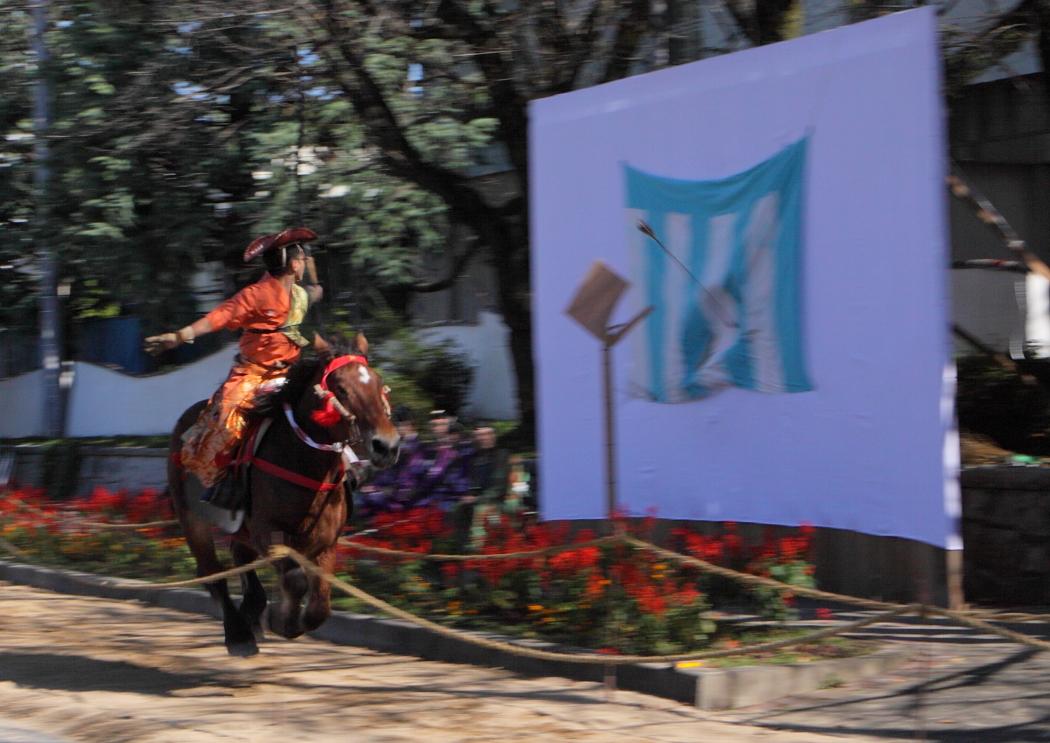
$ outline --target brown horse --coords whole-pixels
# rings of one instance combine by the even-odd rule
[[[273,421],[254,454],[247,481],[251,501],[244,522],[231,539],[231,554],[238,567],[267,554],[272,544],[283,543],[295,549],[331,573],[335,566],[337,541],[348,512],[342,481],[344,466],[342,447],[381,469],[396,462],[400,441],[389,415],[389,405],[381,376],[367,365],[367,340],[359,333],[349,355],[337,355],[321,338],[315,338],[316,361],[300,361],[290,369],[286,382],[260,411],[260,418],[270,417]],[[189,408],[178,420],[170,441],[169,490],[189,548],[196,559],[198,577],[224,570],[216,554],[213,525],[200,514],[199,500],[202,487],[196,477],[182,469],[177,454],[181,449],[183,432],[193,424],[206,402],[202,401]],[[305,571],[291,559],[276,562],[281,594],[279,604],[268,611],[269,630],[287,638],[294,638],[321,625],[330,615],[330,586]],[[249,656],[258,652],[257,642],[262,638],[262,616],[268,604],[265,589],[254,571],[241,575],[243,597],[238,608],[231,599],[225,578],[205,585],[222,608],[226,645],[230,655]]]

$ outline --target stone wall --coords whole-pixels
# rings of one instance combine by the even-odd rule
[[[961,476],[963,492],[964,588],[967,600],[973,602],[1026,605],[1050,603],[1050,468],[1019,466],[995,466],[966,469]]]
[[[167,450],[157,448],[93,447],[18,446],[14,447],[0,447],[0,457],[15,456],[10,480],[21,486],[42,487],[47,489],[51,497],[60,499],[87,496],[97,485],[113,491],[122,490],[138,491],[144,488],[163,490],[166,486],[167,468]]]

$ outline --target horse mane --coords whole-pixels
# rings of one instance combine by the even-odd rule
[[[290,367],[285,383],[278,389],[261,397],[247,416],[251,422],[283,414],[283,404],[288,403],[293,408],[303,396],[308,393],[311,384],[320,370],[333,358],[350,353],[345,342],[330,343],[330,352],[319,356],[314,354],[304,355]]]

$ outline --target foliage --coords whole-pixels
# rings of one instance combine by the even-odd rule
[[[425,422],[428,412],[434,409],[443,409],[458,415],[466,400],[474,374],[474,368],[469,362],[467,355],[451,342],[429,342],[422,338],[416,329],[406,326],[388,308],[377,311],[368,331],[370,361],[381,373],[387,386],[391,387],[391,401],[394,406],[403,405],[412,411],[418,428]],[[352,337],[354,330],[350,324],[343,322],[329,323],[328,333],[337,337]]]
[[[450,562],[438,566],[431,562],[374,559],[371,555],[344,547],[345,569],[352,580],[363,588],[391,598],[396,605],[462,626],[508,629],[559,642],[623,653],[669,653],[706,646],[718,630],[706,612],[720,601],[748,601],[770,618],[783,619],[789,617],[791,597],[780,600],[772,591],[743,591],[687,566],[680,566],[627,545],[582,546],[543,558]],[[811,529],[746,548],[735,534],[734,525],[728,525],[725,537],[702,537],[684,529],[678,535],[692,551],[721,563],[746,567],[797,585],[812,585],[812,569],[804,559],[809,547]],[[458,542],[449,522],[438,509],[418,509],[412,512],[378,516],[373,525],[378,535],[358,538],[361,543],[413,552],[453,552]],[[476,549],[478,554],[494,554],[542,549],[553,545],[588,542],[595,535],[587,529],[571,534],[568,524],[528,524],[504,516],[490,525]],[[636,527],[621,519],[621,526],[650,537],[654,521],[649,518]]]
[[[801,32],[804,6],[796,0],[757,3],[722,0],[728,27],[725,48],[703,49],[698,40],[682,44],[699,26],[682,0],[484,3],[346,0],[297,2],[196,0],[174,3],[52,0],[46,40],[51,62],[39,65],[29,47],[30,12],[24,3],[8,10],[0,46],[0,177],[0,327],[34,330],[38,271],[36,250],[49,247],[60,257],[60,281],[69,288],[65,336],[75,351],[80,320],[128,313],[142,316],[147,332],[181,325],[199,314],[191,282],[202,261],[225,265],[227,293],[257,276],[238,259],[251,237],[294,223],[310,224],[322,235],[317,260],[333,317],[358,324],[386,302],[403,313],[412,292],[441,290],[483,249],[497,277],[498,305],[511,331],[511,345],[526,433],[532,410],[531,322],[529,304],[527,109],[529,101],[714,53],[781,40]],[[950,92],[1031,39],[1045,52],[1048,25],[1042,3],[1025,0],[972,32],[945,24],[945,59]],[[47,83],[54,113],[49,135],[51,180],[47,195],[34,194],[32,95],[36,83]],[[477,168],[496,162],[504,171],[500,193],[480,193]],[[898,9],[901,5],[865,0],[848,4],[854,20]],[[472,236],[461,248],[448,244],[454,228]],[[31,227],[34,214],[47,219],[36,235]]]
[[[465,356],[452,342],[430,343],[420,340],[416,334],[408,329],[399,333],[381,348],[379,363],[385,368],[392,369],[398,377],[411,379],[418,388],[431,401],[432,407],[426,409],[414,408],[414,413],[424,413],[431,408],[443,409],[454,415],[459,414],[466,400],[474,374],[474,369]],[[405,404],[404,400],[398,399],[399,403]]]
[[[1039,381],[1037,377],[1024,378],[1017,373],[1004,368],[995,361],[984,356],[970,356],[957,359],[958,386],[957,391],[957,410],[959,425],[963,430],[991,437],[1001,446],[1012,451],[1043,456],[1050,455],[1050,396],[1046,385],[1050,379]],[[1031,369],[1045,376],[1045,369]]]
[[[729,592],[699,572],[626,545],[586,545],[595,535],[585,528],[573,534],[567,524],[535,524],[504,517],[492,518],[470,554],[495,554],[574,544],[573,548],[544,557],[438,563],[403,559],[377,559],[346,544],[340,546],[342,569],[354,583],[400,607],[457,626],[501,631],[614,653],[663,654],[709,646],[730,647],[755,640],[754,631],[738,627],[718,628],[708,611],[719,602],[740,600],[741,591]],[[61,502],[49,501],[41,490],[11,489],[0,492],[0,538],[38,563],[148,580],[186,578],[195,575],[195,565],[183,539],[158,526],[125,531],[100,529],[97,524],[139,524],[172,518],[170,501],[158,491],[112,492],[100,487],[84,498]],[[691,551],[705,559],[747,567],[801,585],[811,585],[804,557],[809,548],[810,530],[746,547],[735,537],[735,528],[728,524],[722,537],[702,537],[686,529],[677,533]],[[375,536],[355,538],[361,543],[420,553],[456,551],[463,543],[454,516],[434,507],[378,517],[371,525]],[[808,655],[853,654],[857,649],[820,645],[759,657],[764,662],[792,662]],[[616,527],[652,539],[653,519],[637,524],[619,518]],[[785,608],[760,595],[758,602],[771,617],[785,618]],[[760,639],[773,639],[767,628]],[[818,619],[831,618],[825,609]],[[787,630],[775,630],[778,639]]]
[[[0,536],[35,560],[47,564],[124,577],[145,578],[156,577],[185,578],[195,576],[195,564],[181,536],[165,535],[163,528],[149,528],[142,530],[106,530],[93,527],[89,522],[122,523],[143,523],[172,518],[170,501],[158,491],[147,489],[133,495],[124,491],[113,492],[97,487],[88,497],[71,501],[55,502],[47,499],[41,490],[25,489],[0,492]]]

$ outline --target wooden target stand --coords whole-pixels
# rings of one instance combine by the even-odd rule
[[[606,489],[606,517],[611,530],[612,519],[617,510],[616,449],[614,400],[611,352],[624,336],[653,311],[653,307],[647,307],[626,323],[609,325],[609,320],[616,305],[630,284],[599,260],[592,265],[565,312],[601,343],[603,400],[604,404],[605,473]]]
[[[623,337],[653,311],[653,307],[647,307],[626,323],[610,325],[609,320],[618,302],[630,284],[600,261],[595,261],[590,268],[565,312],[601,343],[602,379],[604,409],[603,422],[605,450],[606,527],[610,535],[615,528],[613,518],[617,511],[616,449],[614,400],[611,351]],[[607,698],[616,687],[616,667],[610,664],[604,666],[604,682]]]

